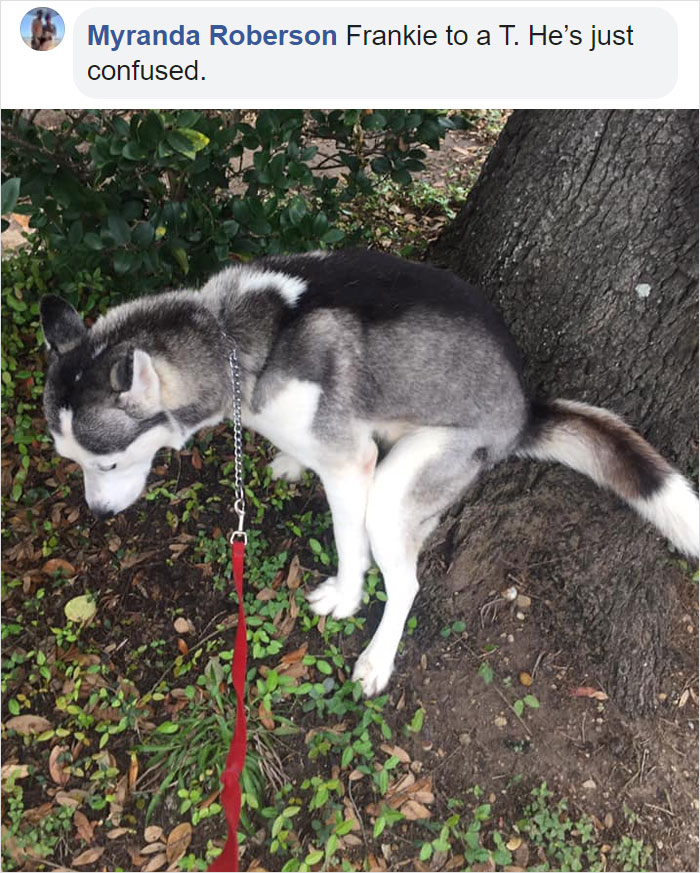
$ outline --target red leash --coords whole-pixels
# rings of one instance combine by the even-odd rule
[[[240,778],[245,764],[247,735],[244,698],[247,666],[247,634],[243,598],[243,582],[245,549],[247,538],[244,528],[245,514],[245,495],[243,483],[243,448],[241,376],[236,347],[222,329],[222,338],[229,349],[228,359],[232,391],[232,419],[234,427],[235,512],[238,518],[238,529],[231,535],[232,573],[238,599],[238,620],[231,669],[232,678],[236,699],[236,718],[234,731],[224,770],[221,776],[222,785],[221,800],[227,821],[228,835],[223,851],[207,870],[236,873],[239,869],[239,851],[237,835],[241,806]]]
[[[232,677],[236,700],[236,715],[235,728],[224,770],[221,777],[222,784],[221,801],[226,815],[228,830],[228,837],[222,853],[216,858],[207,871],[235,872],[239,870],[239,852],[237,834],[241,804],[240,776],[245,762],[247,733],[244,702],[247,656],[247,635],[243,602],[243,581],[245,546],[245,534],[240,531],[232,535],[232,571],[238,598],[238,620],[232,664]]]

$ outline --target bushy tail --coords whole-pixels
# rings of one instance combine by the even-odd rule
[[[603,409],[572,401],[555,400],[547,403],[533,403],[530,425],[517,452],[518,456],[560,462],[590,477],[599,485],[610,488],[646,519],[653,523],[677,548],[688,554],[697,556],[700,551],[700,516],[698,498],[689,482],[669,464],[638,434],[617,416]]]

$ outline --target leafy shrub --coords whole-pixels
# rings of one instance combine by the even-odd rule
[[[199,281],[233,259],[245,259],[265,253],[306,250],[362,240],[362,227],[347,234],[336,225],[344,203],[359,193],[370,191],[380,178],[406,185],[423,166],[425,147],[437,148],[448,130],[466,125],[465,117],[432,110],[360,110],[306,111],[283,109],[251,113],[194,111],[83,111],[62,113],[53,127],[41,123],[37,113],[14,110],[3,112],[3,197],[15,212],[29,214],[34,245],[44,248],[58,291],[74,296],[77,270],[113,276],[115,293],[124,298],[186,281]]]

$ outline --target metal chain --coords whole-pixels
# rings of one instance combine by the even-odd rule
[[[231,534],[231,543],[236,538],[247,539],[244,529],[245,515],[245,495],[243,481],[243,439],[242,416],[241,410],[242,400],[240,369],[235,345],[229,342],[230,351],[228,356],[230,373],[233,392],[233,413],[232,417],[234,432],[234,486],[235,496],[234,509],[238,517],[238,529]]]

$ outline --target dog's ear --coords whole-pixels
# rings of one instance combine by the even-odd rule
[[[41,299],[40,308],[41,323],[47,346],[50,350],[62,355],[79,345],[87,334],[87,330],[80,316],[70,303],[55,295],[46,295]]]
[[[110,373],[110,381],[112,389],[120,394],[119,401],[120,405],[141,410],[150,415],[162,410],[160,378],[154,367],[151,356],[145,351],[129,347],[126,351],[112,366]]]

